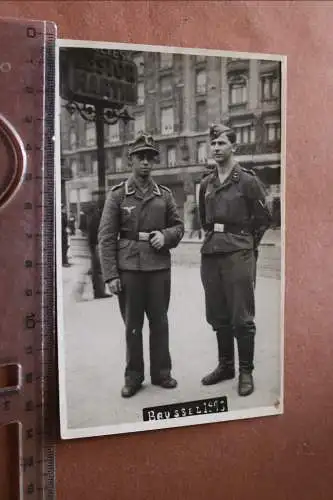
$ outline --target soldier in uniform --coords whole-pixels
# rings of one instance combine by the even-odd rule
[[[125,325],[127,350],[125,376],[125,384],[121,393],[123,397],[131,397],[139,390],[144,379],[144,365],[142,331],[145,312],[149,321],[150,335],[150,375],[152,384],[171,389],[177,386],[177,382],[171,375],[171,359],[169,349],[168,309],[170,297],[171,249],[178,245],[184,234],[184,225],[178,213],[173,195],[167,187],[155,183],[151,176],[151,171],[159,152],[151,136],[142,133],[132,145],[128,156],[132,167],[132,174],[127,181],[113,187],[106,200],[99,228],[99,240],[102,270],[105,282],[108,286],[111,293],[118,295],[120,311]]]
[[[259,243],[270,222],[270,214],[265,202],[265,195],[261,185],[255,174],[240,167],[234,157],[236,137],[233,130],[223,125],[213,125],[210,129],[210,141],[213,157],[217,164],[217,169],[202,179],[199,192],[199,206],[201,223],[206,235],[201,250],[201,277],[205,293],[206,313],[207,321],[216,333],[218,350],[218,367],[202,379],[204,386],[235,378],[234,337],[238,347],[239,367],[238,392],[240,396],[247,396],[255,390],[253,381],[255,337],[256,330],[254,289],[255,285],[256,259]]]

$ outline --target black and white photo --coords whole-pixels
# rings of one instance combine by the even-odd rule
[[[285,159],[286,61],[285,56],[142,45],[58,40],[57,61],[56,165],[57,187],[57,310],[61,437],[66,439],[141,431],[283,414],[284,320],[284,198],[286,171]]]

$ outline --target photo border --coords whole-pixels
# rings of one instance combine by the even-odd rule
[[[231,421],[278,415],[282,415],[284,411],[285,322],[285,249],[286,227],[286,156],[287,76],[287,55],[248,52],[228,51],[223,50],[138,44],[134,43],[106,42],[83,40],[57,39],[56,44],[56,84],[55,107],[55,203],[56,233],[56,271],[57,305],[56,309],[57,321],[57,349],[58,365],[59,399],[60,435],[61,439],[70,439],[105,436],[164,429]],[[61,116],[60,77],[60,48],[81,48],[119,50],[130,50],[150,52],[161,52],[177,54],[216,56],[223,58],[234,57],[246,59],[269,60],[281,62],[281,144],[280,148],[281,182],[281,241],[280,316],[280,399],[277,405],[268,406],[195,416],[189,416],[164,420],[146,421],[74,429],[68,428],[66,388],[64,314],[63,305],[62,261],[61,242],[61,148],[60,123]]]

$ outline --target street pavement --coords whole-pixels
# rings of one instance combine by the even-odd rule
[[[65,349],[65,384],[67,403],[67,428],[72,429],[86,428],[142,422],[142,408],[197,400],[224,395],[228,396],[229,411],[241,411],[256,408],[272,406],[281,398],[281,310],[281,249],[275,236],[276,241],[262,246],[260,250],[256,291],[256,318],[257,328],[255,362],[255,393],[245,398],[237,396],[237,378],[209,387],[199,384],[202,377],[217,365],[216,337],[205,320],[205,307],[200,275],[200,244],[183,242],[173,251],[172,292],[169,313],[170,335],[170,347],[173,364],[172,374],[178,381],[178,387],[170,391],[149,384],[149,352],[147,320],[143,326],[146,377],[143,389],[131,399],[121,399],[120,391],[124,381],[123,374],[125,359],[124,327],[120,316],[116,297],[99,300],[93,299],[90,277],[86,274],[89,267],[89,260],[72,257],[71,267],[63,268],[64,341]]]

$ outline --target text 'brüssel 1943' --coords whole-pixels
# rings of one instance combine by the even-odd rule
[[[228,412],[228,402],[226,396],[213,398],[176,404],[147,408],[143,408],[143,420],[146,421],[161,420],[175,418],[194,416],[198,416],[206,414]]]

